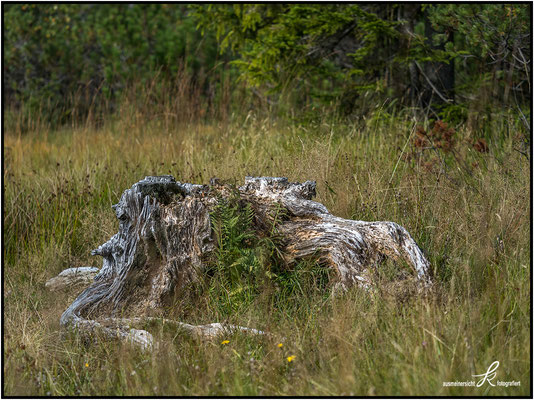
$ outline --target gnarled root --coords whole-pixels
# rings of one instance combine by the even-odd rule
[[[213,323],[205,325],[193,325],[168,319],[151,317],[121,318],[105,318],[98,321],[79,318],[72,318],[70,323],[66,325],[69,330],[73,330],[81,336],[92,339],[98,334],[103,335],[109,339],[121,341],[135,346],[145,351],[152,351],[157,345],[151,333],[146,330],[133,328],[132,327],[154,322],[170,325],[187,334],[198,339],[205,340],[210,340],[222,335],[227,335],[239,332],[256,335],[266,335],[267,333],[259,330],[235,325],[218,323]]]

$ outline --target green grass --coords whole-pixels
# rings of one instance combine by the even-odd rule
[[[326,119],[302,124],[250,116],[228,123],[171,127],[156,118],[133,122],[127,118],[106,122],[99,129],[83,128],[32,132],[23,136],[7,131],[4,137],[4,374],[3,389],[5,395],[218,395],[467,395],[529,395],[530,385],[530,254],[529,161],[515,149],[522,136],[520,123],[510,117],[499,120],[483,132],[490,152],[477,153],[467,141],[481,133],[458,127],[453,153],[419,149],[413,143],[416,122],[403,115],[372,118],[357,124]],[[162,344],[152,355],[110,341],[90,345],[60,334],[58,318],[78,293],[47,293],[44,283],[65,268],[83,265],[100,266],[101,260],[88,254],[115,233],[118,225],[111,207],[125,190],[146,175],[171,174],[181,181],[206,184],[212,176],[241,185],[245,176],[287,176],[291,181],[317,180],[317,199],[340,217],[367,220],[392,220],[406,227],[432,262],[437,290],[428,297],[407,296],[384,290],[374,296],[356,288],[334,298],[320,289],[325,283],[313,280],[313,265],[301,265],[282,281],[254,285],[222,299],[220,285],[189,292],[168,311],[170,317],[189,323],[229,322],[270,331],[273,338],[257,338],[239,334],[201,343],[163,325],[149,327]],[[520,387],[443,387],[443,381],[465,381],[485,371],[494,360],[499,360],[498,381],[521,381]],[[266,261],[262,252],[222,255],[218,261],[247,265],[247,258]],[[393,266],[384,264],[382,278],[387,279]]]

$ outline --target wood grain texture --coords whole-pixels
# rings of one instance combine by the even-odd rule
[[[51,291],[59,291],[74,288],[84,288],[91,285],[95,276],[99,273],[99,268],[89,267],[75,267],[64,270],[57,276],[52,278],[45,283],[46,288]]]
[[[369,278],[370,270],[378,267],[383,259],[403,260],[413,267],[414,273],[422,289],[430,287],[429,263],[420,249],[406,230],[395,222],[368,222],[342,219],[329,213],[325,206],[312,200],[316,193],[316,182],[292,183],[286,178],[260,177],[247,177],[243,186],[234,188],[212,179],[209,186],[177,182],[172,176],[145,177],[123,193],[118,204],[113,206],[119,223],[119,232],[91,253],[103,257],[103,264],[91,285],[82,292],[61,316],[60,325],[90,334],[95,331],[148,348],[152,347],[153,339],[149,332],[130,328],[132,318],[148,319],[152,315],[161,313],[179,291],[185,289],[189,283],[202,278],[204,270],[203,261],[213,253],[216,245],[210,220],[210,213],[222,198],[231,199],[250,204],[254,212],[254,227],[258,235],[269,235],[274,223],[281,238],[283,258],[288,269],[301,259],[312,259],[334,271],[333,286],[344,290],[356,284],[371,290],[373,283]],[[257,334],[264,332],[242,327],[228,326],[218,323],[202,326],[194,326],[174,321],[175,325],[188,332],[205,337],[212,337],[228,329],[247,331]],[[282,218],[273,218],[273,210],[278,210]]]

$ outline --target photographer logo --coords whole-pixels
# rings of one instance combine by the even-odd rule
[[[499,366],[499,361],[496,361],[491,364],[486,373],[482,374],[471,375],[474,377],[482,377],[476,385],[478,387],[482,386],[485,382],[486,380],[491,386],[495,386],[496,385],[492,383],[492,381],[496,376],[496,371]]]
[[[480,378],[476,383],[474,380],[466,381],[457,381],[443,382],[444,387],[458,386],[471,387],[473,386],[480,387],[487,383],[491,386],[502,386],[506,387],[515,386],[520,386],[522,382],[518,381],[503,381],[495,380],[497,375],[497,370],[500,364],[499,361],[494,361],[488,368],[485,373],[471,375],[476,378]]]

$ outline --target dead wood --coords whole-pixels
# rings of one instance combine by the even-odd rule
[[[316,182],[290,183],[287,178],[247,177],[244,185],[238,188],[220,184],[214,179],[208,186],[177,182],[172,176],[145,177],[124,192],[118,204],[113,206],[119,223],[118,233],[91,253],[103,257],[103,265],[90,285],[75,300],[61,316],[61,325],[89,335],[98,330],[108,336],[132,342],[144,348],[152,348],[153,336],[144,330],[132,329],[130,325],[150,320],[150,315],[161,315],[162,310],[169,305],[174,295],[202,277],[205,271],[205,262],[216,249],[210,214],[222,199],[249,204],[254,212],[254,228],[259,236],[271,235],[274,223],[280,240],[283,260],[287,268],[304,259],[312,259],[335,272],[331,286],[344,290],[355,285],[370,289],[373,285],[370,275],[384,258],[407,262],[412,268],[421,288],[430,287],[429,264],[422,252],[406,230],[394,222],[368,222],[343,219],[330,214],[324,205],[311,200],[315,195]],[[203,337],[212,337],[224,331],[245,331],[255,334],[264,333],[253,329],[216,323],[202,326],[195,326],[176,321],[164,320],[191,334]],[[283,218],[273,217],[274,210]]]
[[[65,290],[69,288],[79,288],[84,289],[91,285],[95,276],[99,273],[99,268],[89,267],[77,267],[73,268],[69,268],[63,271],[57,276],[52,278],[45,283],[45,287],[52,291],[56,291]]]

